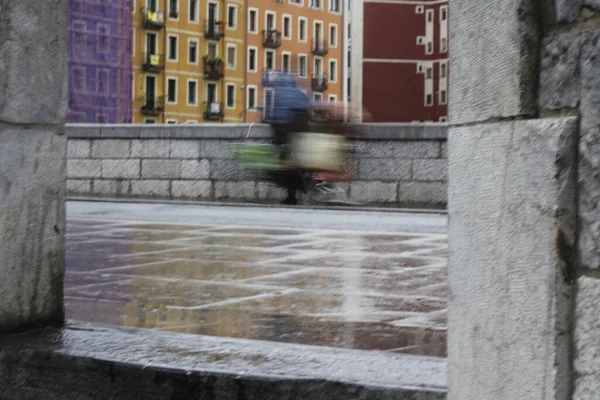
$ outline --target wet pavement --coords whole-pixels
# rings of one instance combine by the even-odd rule
[[[288,222],[282,216],[287,210],[258,209],[245,211],[244,218],[231,218],[238,210],[226,207],[174,206],[170,211],[163,206],[99,203],[70,203],[68,209],[67,240],[67,267],[65,286],[67,319],[176,332],[334,347],[439,356],[446,355],[447,247],[445,227],[430,215],[415,216],[392,213],[363,213],[359,221],[354,211],[339,214],[292,210]],[[187,214],[189,219],[183,221],[178,216]]]

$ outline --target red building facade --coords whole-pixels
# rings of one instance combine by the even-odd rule
[[[448,41],[449,37],[448,26],[449,15],[448,0],[354,0],[352,15],[352,102],[368,111],[371,115],[373,122],[443,122],[447,120],[449,57]]]

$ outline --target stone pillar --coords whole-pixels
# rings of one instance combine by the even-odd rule
[[[35,0],[0,0],[0,332],[13,332],[46,325],[58,325],[63,323],[63,297],[66,167],[66,138],[64,134],[67,100],[67,15],[66,0],[43,1]]]
[[[560,9],[562,3],[574,5],[578,17],[581,3],[555,0],[497,0],[492,3],[478,0],[458,0],[452,3],[450,23],[451,28],[450,121],[453,126],[449,134],[449,272],[450,294],[449,323],[449,400],[505,400],[526,399],[565,400],[573,398],[572,350],[573,298],[577,272],[577,176],[579,163],[578,144],[580,121],[576,96],[582,93],[580,81],[575,78],[580,69],[577,43],[579,34],[569,37],[569,27],[559,21],[569,13]],[[562,42],[551,39],[555,31],[568,36]]]

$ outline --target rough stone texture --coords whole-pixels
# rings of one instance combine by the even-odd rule
[[[412,166],[413,170],[412,179],[419,181],[446,181],[448,178],[448,159],[415,159]]]
[[[598,47],[600,43],[598,32],[588,32],[584,37],[581,58],[581,89],[582,97],[580,110],[581,114],[579,153],[579,248],[581,263],[588,268],[600,268],[600,203],[598,199],[600,195],[600,115],[598,111],[600,107],[600,57],[598,57]]]
[[[106,159],[102,161],[102,178],[117,179],[138,179],[140,176],[140,160],[133,159],[127,160],[116,160]]]
[[[212,197],[212,183],[209,181],[196,180],[194,181],[172,181],[172,196],[180,198],[197,198],[206,199]]]
[[[449,105],[449,114],[452,124],[468,123],[496,118],[529,115],[533,115],[537,107],[537,84],[539,25],[541,18],[536,14],[541,11],[537,0],[494,0],[493,12],[490,12],[490,3],[478,0],[463,0],[453,3],[449,24],[454,28],[450,30],[451,63],[450,86],[449,90],[452,95],[452,100]]]
[[[73,194],[88,194],[92,192],[92,179],[67,179],[67,192]]]
[[[67,144],[65,136],[58,134],[57,129],[22,128],[0,125],[0,253],[2,260],[0,271],[0,332],[25,329],[31,326],[40,326],[46,324],[61,324],[63,320],[63,292],[65,215],[66,165]]]
[[[391,202],[396,202],[398,198],[398,183],[370,182],[356,181],[351,183],[350,188],[352,198],[354,201],[365,202],[382,202],[386,203]]]
[[[182,162],[182,170],[181,177],[184,179],[205,179],[209,178],[210,174],[210,162],[207,160],[186,160]]]
[[[231,158],[232,153],[228,146],[233,142],[221,140],[202,140],[200,154],[202,158],[219,159],[227,159]]]
[[[361,141],[356,143],[356,150],[360,157],[385,158],[434,158],[439,157],[440,153],[439,141],[396,141],[388,140],[386,141]]]
[[[447,197],[447,182],[400,182],[399,187],[399,196],[398,201],[401,203],[436,204],[445,204]]]
[[[218,180],[229,181],[238,181],[251,180],[255,178],[257,174],[254,172],[241,168],[235,161],[231,160],[211,160],[211,178]]]
[[[580,85],[580,64],[581,34],[578,32],[567,32],[565,33],[559,33],[545,39],[542,45],[540,91],[540,106],[544,109],[554,109],[573,108],[579,105],[581,92]]]
[[[259,182],[256,186],[257,193],[259,200],[282,200],[286,198],[287,194],[286,190],[282,188],[273,185],[266,182]]]
[[[600,0],[555,0],[556,16],[557,22],[573,22],[577,21],[581,14],[584,6],[589,8],[597,12],[600,12]]]
[[[107,139],[102,140],[92,140],[92,158],[110,158],[114,159],[123,158],[130,158],[130,140]]]
[[[71,159],[81,158],[85,159],[90,157],[91,151],[91,142],[87,140],[68,140],[68,158]]]
[[[102,176],[102,160],[91,160],[75,159],[73,160],[68,160],[67,165],[67,173],[69,178],[94,178]]]
[[[488,400],[523,399],[570,399],[571,379],[569,333],[573,280],[576,215],[576,149],[578,127],[577,118],[557,118],[470,126],[450,129],[449,232],[449,269],[450,303],[448,323],[449,400],[484,399]]]
[[[95,179],[93,183],[93,194],[101,195],[106,196],[127,196],[130,191],[130,181],[126,180],[105,180]]]
[[[194,159],[198,159],[200,156],[200,142],[195,140],[172,140],[170,146],[170,158]]]
[[[364,180],[373,180],[371,179],[386,180],[407,180],[411,178],[411,168],[412,164],[411,160],[385,159],[368,159],[359,161],[359,179]]]
[[[574,361],[574,367],[577,378],[575,386],[574,400],[595,400],[600,392],[600,371],[598,367],[600,363],[600,318],[598,318],[598,299],[600,299],[600,279],[582,276],[578,281],[578,291],[576,301],[575,317],[576,323],[574,336],[576,357]]]
[[[215,197],[221,199],[251,199],[255,197],[255,182],[215,182]]]
[[[138,181],[131,181],[131,194],[134,196],[148,196],[169,197],[170,193],[170,182],[167,180],[142,180]]]
[[[13,1],[3,0],[0,5],[0,121],[21,124],[64,124],[66,115],[68,90],[67,85],[67,0],[59,0],[48,2],[40,2],[35,0]]]
[[[173,160],[166,159],[162,160],[141,160],[142,169],[141,176],[143,179],[152,178],[171,179],[176,178],[180,178],[182,174],[182,161],[178,160]]]
[[[136,158],[168,158],[170,150],[170,140],[160,140],[132,140],[131,151],[131,157]]]

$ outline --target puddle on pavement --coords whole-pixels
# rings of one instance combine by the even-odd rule
[[[444,242],[436,235],[429,241],[426,235],[382,235],[345,232],[337,236],[328,232],[242,227],[225,227],[146,223],[119,224],[77,220],[68,222],[67,269],[65,280],[66,313],[68,318],[101,323],[199,334],[349,348],[444,356],[446,352],[445,314],[447,290]],[[409,256],[401,253],[415,251],[427,255]],[[319,243],[320,238],[330,235],[331,239]],[[412,239],[424,239],[417,242],[401,243]]]

